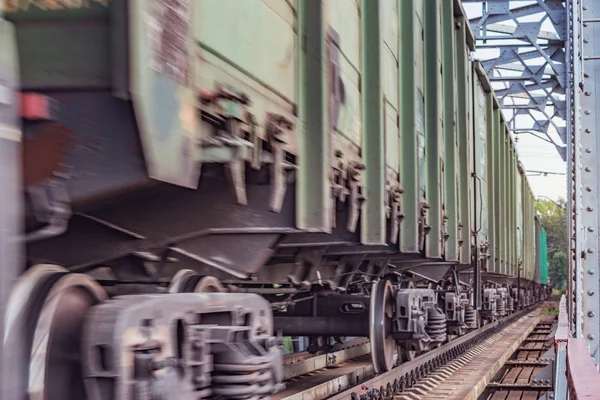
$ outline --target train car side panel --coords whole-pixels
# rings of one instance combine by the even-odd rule
[[[455,34],[456,26],[454,15],[454,6],[452,2],[446,1],[441,3],[441,33],[443,84],[443,133],[444,141],[443,180],[443,210],[442,241],[445,259],[449,261],[459,261],[458,251],[459,219],[459,199],[457,191],[461,180],[459,173],[457,155],[458,134],[457,129],[457,93],[467,91],[467,85],[459,86],[457,78],[457,58],[461,56],[457,49]]]
[[[328,48],[326,37],[326,25],[323,14],[323,8],[319,2],[311,1],[303,1],[298,3],[298,17],[300,30],[298,51],[299,63],[297,84],[298,88],[300,129],[299,140],[301,156],[298,161],[296,216],[296,223],[299,228],[320,231],[331,231],[332,213],[331,174],[334,169],[329,133],[330,125],[328,94],[328,70],[323,63],[327,60]]]
[[[541,282],[544,286],[548,284],[548,268],[547,251],[548,253],[547,244],[547,232],[542,225],[541,231],[542,233],[542,238],[541,245],[538,250],[541,255]]]
[[[481,79],[474,79],[473,101],[474,130],[474,183],[473,181],[475,195],[474,200],[475,205],[474,212],[474,225],[472,230],[478,232],[476,245],[485,248],[485,244],[489,242],[490,238],[490,215],[488,215],[488,209],[494,205],[489,201],[493,185],[490,183],[489,178],[488,170],[494,166],[489,163],[492,141],[488,140],[489,119],[488,110],[488,105],[491,101],[490,93],[485,91]]]
[[[471,227],[474,221],[479,221],[472,209],[479,206],[477,199],[472,197],[479,191],[478,186],[471,181],[470,177],[473,170],[473,148],[474,144],[472,119],[474,114],[472,106],[473,100],[471,87],[479,80],[474,79],[472,66],[469,56],[471,51],[467,44],[467,26],[466,20],[458,18],[457,29],[455,30],[456,58],[457,99],[457,109],[456,130],[458,137],[457,143],[458,149],[458,167],[460,179],[458,183],[459,225],[460,262],[464,264],[471,262],[471,247],[476,244],[471,233]]]
[[[424,51],[425,63],[424,67],[425,97],[425,125],[426,147],[425,156],[426,160],[427,180],[425,195],[426,204],[424,208],[426,216],[424,223],[426,225],[425,252],[426,257],[439,259],[442,255],[441,241],[442,237],[442,193],[443,175],[442,171],[443,161],[442,98],[437,92],[442,85],[442,81],[441,24],[441,4],[439,0],[432,1],[424,1]]]
[[[388,203],[386,177],[385,125],[383,81],[382,72],[384,60],[382,33],[380,20],[382,15],[381,8],[384,5],[380,2],[371,2],[363,0],[361,4],[361,18],[362,46],[361,50],[362,76],[361,83],[362,87],[363,139],[361,151],[366,169],[363,193],[367,200],[362,206],[361,231],[361,244],[384,245],[387,238],[386,221],[386,204]]]
[[[406,0],[399,2],[399,30],[400,34],[398,54],[403,54],[399,61],[400,75],[399,83],[400,101],[400,130],[402,137],[400,176],[403,190],[401,209],[404,216],[401,226],[400,237],[400,250],[407,253],[416,253],[421,250],[420,237],[420,219],[422,193],[425,189],[424,170],[423,89],[423,77],[422,73],[423,65],[422,10],[423,4],[422,0]]]

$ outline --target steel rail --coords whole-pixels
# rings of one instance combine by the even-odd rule
[[[310,385],[302,384],[300,390],[295,391],[293,385],[283,392],[271,397],[275,399],[296,400],[325,398],[336,399],[351,399],[357,388],[388,388],[402,380],[406,387],[411,386],[426,374],[466,352],[470,347],[474,346],[494,333],[518,319],[527,315],[540,306],[538,305],[522,310],[467,334],[420,356],[412,361],[401,364],[390,371],[379,375],[376,374],[370,359],[358,358],[352,360],[332,373],[331,379],[323,378]]]
[[[464,336],[456,339],[434,350],[428,352],[418,357],[414,360],[410,362],[404,363],[386,373],[378,375],[365,382],[361,383],[361,387],[372,388],[376,392],[387,391],[395,387],[400,390],[403,390],[405,385],[411,386],[427,374],[437,369],[436,364],[442,365],[456,358],[467,351],[471,347],[476,345],[507,326],[511,323],[535,311],[540,305],[538,304],[532,307],[526,308],[500,320],[489,324]],[[355,386],[330,398],[333,400],[344,399],[352,399],[357,389]]]

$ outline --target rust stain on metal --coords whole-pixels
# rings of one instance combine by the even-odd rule
[[[191,22],[190,19],[190,0],[154,0],[152,10],[151,25],[150,29],[154,55],[153,66],[158,73],[165,73],[180,84],[185,86],[187,80],[189,61],[189,34]]]
[[[64,169],[67,156],[69,150],[73,145],[75,136],[73,132],[63,124],[54,122],[42,124],[33,138],[26,138],[23,142],[23,177],[25,185],[36,183],[52,178],[55,173]]]

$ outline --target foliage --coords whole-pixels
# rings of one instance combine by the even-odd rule
[[[548,200],[538,200],[536,203],[536,208],[547,234],[548,257],[549,261],[555,253],[561,251],[566,254],[568,251],[568,240],[566,206],[566,202],[564,199],[560,199],[556,202]]]
[[[566,284],[567,272],[567,257],[564,252],[560,251],[553,254],[553,255],[549,262],[548,271],[549,276],[552,278],[555,287],[561,290],[565,288]]]
[[[548,273],[554,283],[554,286],[559,289],[564,289],[566,284],[567,266],[568,240],[566,202],[564,199],[560,199],[556,202],[549,200],[538,200],[536,203],[536,209],[547,234]]]

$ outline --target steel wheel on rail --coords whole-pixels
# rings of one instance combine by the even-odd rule
[[[168,291],[171,293],[218,293],[225,292],[225,289],[221,283],[220,280],[212,276],[199,275],[194,270],[184,269],[177,272],[171,281]]]
[[[393,288],[391,281],[385,279],[374,282],[372,289],[370,303],[370,330],[371,352],[372,361],[376,372],[385,372],[390,370],[393,365],[395,352],[397,347],[396,342],[392,336],[392,323],[395,311],[395,306]]]
[[[7,310],[7,324],[4,334],[4,345],[17,347],[27,360],[23,376],[27,377],[26,388],[20,388],[28,394],[29,399],[50,400],[73,400],[86,398],[82,375],[81,354],[82,330],[86,314],[91,307],[107,299],[106,291],[89,276],[82,274],[72,274],[62,267],[51,265],[38,265],[27,271],[16,284],[11,294]]]

